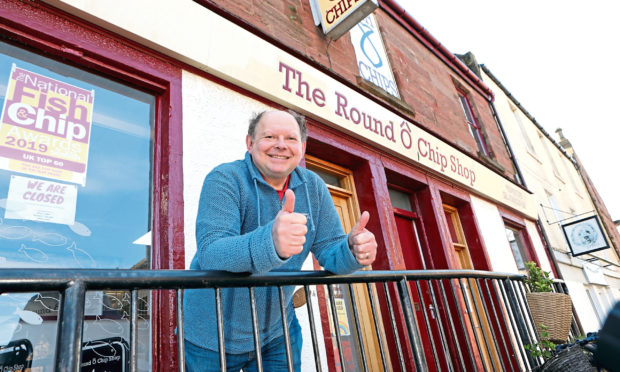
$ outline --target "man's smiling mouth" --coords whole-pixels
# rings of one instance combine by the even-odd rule
[[[279,155],[268,155],[269,157],[277,159],[287,159],[291,158],[289,156]]]

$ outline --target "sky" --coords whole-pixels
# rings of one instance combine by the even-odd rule
[[[455,54],[474,53],[479,64],[484,64],[502,83],[547,132],[557,140],[556,129],[562,127],[564,135],[572,144],[614,220],[620,219],[620,165],[620,22],[616,19],[620,13],[620,2],[613,0],[576,1],[572,0],[523,0],[516,2],[497,0],[396,0],[408,13],[450,51]]]

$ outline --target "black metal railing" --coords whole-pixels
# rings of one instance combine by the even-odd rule
[[[60,291],[55,357],[52,371],[79,371],[82,365],[82,341],[87,291],[126,290],[130,293],[129,320],[128,369],[137,371],[139,303],[138,290],[176,290],[178,369],[184,371],[184,337],[182,302],[184,288],[215,288],[218,334],[221,369],[225,371],[225,350],[221,290],[232,287],[247,287],[254,327],[254,336],[258,370],[262,371],[256,304],[253,288],[271,286],[279,288],[282,319],[286,319],[287,305],[283,290],[284,286],[299,286],[304,288],[308,322],[302,326],[310,328],[314,366],[309,367],[319,371],[326,370],[460,371],[483,370],[526,371],[540,365],[543,359],[530,357],[523,345],[538,342],[525,298],[526,288],[523,275],[463,270],[388,271],[362,271],[346,276],[334,275],[324,272],[274,272],[258,276],[205,271],[160,270],[77,270],[55,269],[0,269],[0,293]],[[287,322],[282,321],[289,370],[293,369]],[[342,346],[345,339],[358,345],[353,348],[358,367],[350,367],[348,360],[352,355]],[[342,314],[347,311],[353,319],[348,333],[341,331]],[[321,329],[315,320],[327,318],[330,329]]]

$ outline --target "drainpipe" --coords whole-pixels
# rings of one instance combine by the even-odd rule
[[[536,223],[538,231],[542,238],[546,249],[545,250],[547,254],[549,261],[551,262],[554,275],[557,279],[564,280],[554,255],[552,251],[548,236],[541,223],[540,219],[536,219]]]

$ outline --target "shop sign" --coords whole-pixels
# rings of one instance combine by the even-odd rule
[[[62,224],[73,225],[75,221],[75,217],[77,198],[77,185],[65,184],[39,179],[11,175],[8,195],[6,203],[5,219],[19,219],[53,223]]]
[[[6,97],[0,118],[0,169],[17,172],[85,185],[93,109],[94,91],[90,91],[29,71],[17,67],[13,64],[7,87]]]
[[[291,108],[386,151],[416,164],[434,174],[455,182],[475,192],[521,212],[533,219],[537,218],[536,204],[532,195],[468,155],[405,119],[400,115],[264,40],[203,7],[196,11],[198,5],[192,2],[173,7],[166,2],[161,2],[188,21],[192,28],[178,27],[166,33],[153,33],[152,23],[139,23],[130,17],[120,19],[111,7],[94,7],[91,3],[74,0],[61,0],[66,4],[135,35],[146,38],[163,51],[183,55],[187,62],[233,84],[284,106]],[[191,36],[197,34],[209,35],[198,49],[194,46]],[[136,0],[130,4],[137,9],[149,5],[147,0]],[[360,2],[346,2],[347,10],[354,5],[359,6]],[[325,1],[329,4],[346,4],[340,1]],[[365,18],[366,14],[357,19],[356,23]],[[232,39],[236,48],[230,48]],[[228,35],[224,39],[216,35]],[[318,4],[311,0],[312,7]],[[161,20],[165,22],[163,10]]]
[[[321,25],[323,31],[330,39],[335,40],[346,33],[360,21],[370,14],[378,7],[377,0],[310,0],[311,7],[316,26]]]
[[[392,70],[375,17],[371,14],[351,29],[350,33],[351,37],[351,41],[354,47],[358,66],[361,77],[381,88],[390,94],[395,97],[400,98],[395,79],[393,75]]]
[[[578,256],[584,254],[593,252],[604,249],[609,248],[609,245],[601,227],[598,217],[595,215],[593,216],[563,224],[562,227],[563,231],[573,256]]]

